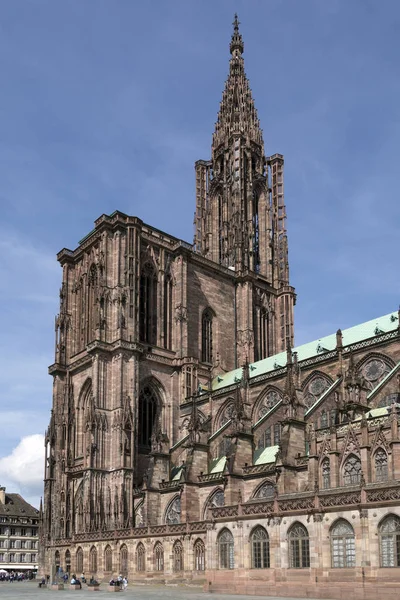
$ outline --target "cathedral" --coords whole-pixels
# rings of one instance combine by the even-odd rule
[[[62,249],[57,257],[62,269],[59,313],[55,321],[55,360],[48,370],[53,378],[53,404],[45,442],[44,504],[41,508],[40,555],[41,573],[53,573],[58,568],[106,580],[120,573],[135,583],[189,583],[210,591],[267,595],[374,600],[380,592],[393,599],[400,594],[400,311],[386,315],[296,347],[294,343],[295,290],[290,283],[284,188],[284,157],[278,153],[266,157],[262,133],[243,60],[244,45],[236,16],[230,46],[229,70],[212,139],[210,159],[196,161],[194,236],[192,245],[122,212],[101,215],[75,250]]]

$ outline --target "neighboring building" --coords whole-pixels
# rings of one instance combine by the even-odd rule
[[[265,157],[262,135],[243,63],[243,41],[235,18],[229,73],[213,138],[211,160],[196,162],[195,242],[193,246],[119,212],[101,216],[75,251],[63,249],[57,257],[63,269],[59,314],[56,321],[56,358],[49,370],[54,379],[53,410],[46,438],[45,497],[41,563],[44,573],[57,566],[102,577],[121,572],[133,580],[186,580],[205,582],[207,589],[252,593],[328,597],[373,597],[382,586],[400,592],[400,330],[397,312],[292,349],[294,290],[290,285],[283,191],[283,156]]]
[[[38,567],[38,541],[39,511],[29,504],[18,494],[12,494],[6,493],[6,487],[0,487],[0,569],[19,572],[36,571]]]

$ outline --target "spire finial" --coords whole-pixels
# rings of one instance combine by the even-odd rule
[[[236,49],[240,55],[244,50],[243,38],[239,32],[239,26],[240,22],[239,22],[237,13],[235,12],[233,25],[234,29],[230,45],[230,51],[233,56]]]

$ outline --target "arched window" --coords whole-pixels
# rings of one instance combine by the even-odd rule
[[[138,572],[144,572],[145,570],[145,549],[144,544],[140,542],[137,546],[136,553],[136,568]]]
[[[225,529],[219,534],[217,544],[218,544],[219,560],[219,567],[222,569],[234,569],[234,541],[232,533],[227,529]]]
[[[328,458],[324,458],[321,464],[322,484],[322,488],[324,489],[328,489],[331,487],[330,476],[331,478],[330,462]]]
[[[154,265],[150,262],[146,262],[141,271],[140,284],[139,317],[139,329],[140,341],[153,345],[157,344],[157,274]]]
[[[270,482],[266,482],[260,486],[257,490],[254,496],[256,498],[273,499],[275,495],[275,485]]]
[[[164,348],[172,349],[172,328],[173,324],[172,307],[172,279],[170,275],[166,275],[164,283]]]
[[[60,552],[57,550],[55,553],[54,558],[55,556],[55,565],[56,567],[60,567],[61,566],[60,559]]]
[[[183,571],[184,567],[183,558],[183,548],[182,544],[179,540],[177,541],[176,541],[173,547],[173,570],[174,572],[178,572]]]
[[[83,559],[83,551],[81,547],[79,547],[76,552],[76,569],[77,573],[81,574],[84,570]]]
[[[301,523],[295,523],[291,528],[288,535],[289,541],[289,562],[290,568],[310,568],[309,538],[307,529]]]
[[[123,576],[127,576],[128,574],[128,550],[125,544],[120,549],[120,554],[119,552],[120,558],[120,572]]]
[[[68,573],[70,573],[71,569],[71,554],[69,550],[68,549],[65,553],[65,571]]]
[[[202,540],[199,539],[195,542],[194,547],[194,569],[197,571],[204,571],[205,569],[205,546]]]
[[[89,569],[91,574],[95,574],[97,571],[97,551],[95,547],[90,548],[89,557]]]
[[[262,527],[260,526],[255,528],[251,535],[251,546],[252,568],[261,569],[270,568],[269,543],[269,537],[267,531]]]
[[[154,552],[155,568],[156,571],[163,571],[164,569],[164,552],[162,544],[159,542],[157,542],[154,548]]]
[[[177,524],[181,522],[181,505],[180,496],[176,496],[169,505],[166,511],[165,522],[168,524]]]
[[[154,392],[150,386],[144,386],[139,396],[139,420],[138,424],[139,438],[138,442],[139,444],[139,452],[143,454],[149,453],[151,449],[151,439],[158,409],[158,401]]]
[[[380,554],[382,567],[400,567],[400,518],[395,515],[388,515],[382,522],[379,527]]]
[[[377,482],[388,481],[388,461],[386,452],[382,448],[378,448],[378,449],[375,453],[374,457],[375,465],[375,479]]]
[[[203,313],[202,318],[202,362],[212,363],[213,354],[212,325],[213,317],[212,313],[210,309],[206,309]]]
[[[361,480],[361,462],[359,458],[354,455],[350,455],[345,462],[343,466],[343,481],[345,486],[354,485],[358,485]]]
[[[113,559],[112,550],[110,546],[107,546],[104,553],[105,571],[108,572],[112,572],[113,568]]]
[[[355,567],[355,537],[353,527],[346,521],[341,519],[335,523],[331,530],[331,543],[332,567],[337,568]]]
[[[205,504],[204,513],[203,519],[211,518],[211,508],[224,506],[225,503],[224,492],[222,489],[218,489],[211,493]]]

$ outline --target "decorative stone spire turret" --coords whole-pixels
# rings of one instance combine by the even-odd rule
[[[245,72],[243,55],[244,45],[237,15],[235,15],[230,46],[229,72],[224,88],[212,139],[211,160],[201,160],[196,162],[196,202],[194,246],[196,252],[227,268],[239,278],[249,274],[253,275],[253,283],[243,287],[243,297],[237,296],[237,302],[243,309],[243,318],[239,315],[237,322],[237,337],[238,343],[237,364],[241,364],[247,356],[250,362],[284,350],[287,337],[293,344],[293,307],[295,299],[294,289],[289,285],[289,269],[283,177],[283,156],[277,153],[270,157],[265,156],[263,135],[249,82]],[[258,298],[258,306],[254,312],[252,306],[245,307],[246,302],[256,303]],[[272,324],[272,317],[280,320],[278,325]],[[274,327],[279,328],[278,337],[273,333]],[[270,294],[275,294],[276,301],[270,301]]]

